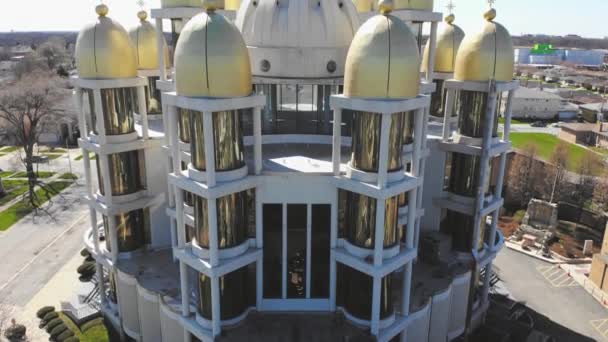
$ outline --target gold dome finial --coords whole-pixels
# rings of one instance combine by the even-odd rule
[[[384,15],[388,14],[392,12],[394,8],[394,4],[393,0],[379,0],[378,4],[379,12]]]
[[[145,22],[148,16],[147,12],[143,10],[137,13],[137,17],[143,22],[144,20]]]
[[[452,25],[455,20],[455,15],[453,14],[449,14],[449,15],[445,17],[445,22],[451,25]]]
[[[102,3],[95,7],[96,14],[97,13],[100,17],[104,17],[108,14],[109,10],[108,6]]]
[[[493,21],[496,17],[497,14],[495,9],[493,8],[490,9],[484,13],[484,18],[488,21]]]
[[[202,0],[202,5],[205,11],[208,12],[214,12],[215,10],[223,8],[223,0]]]

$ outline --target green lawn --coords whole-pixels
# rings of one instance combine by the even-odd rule
[[[564,142],[557,137],[551,134],[541,133],[511,133],[510,138],[513,144],[513,147],[517,149],[522,149],[529,143],[536,145],[537,149],[538,157],[544,160],[550,160],[552,154],[559,142]],[[584,155],[588,150],[580,146],[569,143],[565,143],[568,145],[570,157],[567,166],[568,170],[572,171],[576,171],[577,167]]]
[[[525,122],[515,119],[511,119],[511,123],[514,124],[525,124]],[[499,119],[499,123],[502,124],[504,124],[505,120],[504,117],[500,117]]]
[[[92,153],[89,155],[89,159],[91,160],[95,160],[96,159],[96,155]],[[82,154],[78,156],[73,160],[79,161],[83,159],[83,155]]]
[[[48,178],[49,178],[56,174],[54,173],[56,172],[40,171],[38,173],[38,178],[43,178],[41,179]],[[25,171],[20,171],[12,176],[11,178],[27,178],[27,172]]]
[[[7,147],[3,147],[0,151],[6,153],[10,153],[18,150],[22,148],[18,146],[5,146]]]
[[[78,337],[81,342],[108,342],[109,340],[107,330],[103,322],[103,318],[97,318],[90,321],[84,324],[79,328],[71,319],[61,312],[58,312],[59,316],[64,322],[69,329],[74,333],[74,336]]]
[[[0,178],[6,178],[16,173],[16,171],[4,171],[0,172]]]
[[[70,172],[66,173],[65,173],[60,176],[59,179],[68,180],[74,180],[78,179],[78,176],[72,173],[68,173]]]
[[[0,212],[0,231],[4,231],[11,227],[15,223],[27,215],[32,212],[33,208],[28,201],[21,201]],[[50,197],[55,196],[66,188],[74,183],[70,181],[55,181],[48,184],[48,186],[54,190]],[[35,192],[39,197],[43,197],[45,193],[43,189],[39,189]],[[48,196],[41,200],[42,204],[47,202],[50,198]],[[22,189],[26,189],[27,192],[27,187],[23,187]]]

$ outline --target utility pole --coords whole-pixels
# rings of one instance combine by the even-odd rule
[[[558,176],[560,171],[561,167],[559,164],[556,168],[556,172],[553,185],[552,190],[550,201],[550,203],[553,203],[554,196],[557,183]]]

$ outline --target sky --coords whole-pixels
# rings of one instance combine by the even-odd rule
[[[576,34],[584,37],[601,38],[608,36],[608,26],[605,22],[608,11],[608,0],[496,0],[495,7],[498,13],[496,21],[501,23],[508,28],[512,35],[531,34],[539,34],[557,35]],[[95,19],[94,7],[100,0],[0,0],[0,32],[17,31],[76,31]],[[455,7],[456,23],[467,32],[477,31],[482,22],[482,14],[488,6],[486,0],[454,0]],[[119,21],[127,28],[137,25],[136,12],[140,9],[135,0],[104,0],[110,8],[109,16]],[[446,13],[447,0],[435,0],[435,10]],[[158,8],[161,0],[146,0],[146,8]]]

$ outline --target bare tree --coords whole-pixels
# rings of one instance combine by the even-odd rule
[[[526,207],[528,203],[533,196],[534,188],[533,180],[535,175],[534,164],[537,153],[537,146],[533,144],[526,144],[520,152],[515,154],[509,177],[512,181],[510,183],[510,196],[517,201],[520,207]]]
[[[4,91],[0,92],[0,117],[5,123],[13,134],[17,145],[23,148],[22,161],[26,170],[29,188],[26,194],[32,207],[36,210],[40,208],[42,201],[38,197],[35,190],[37,186],[44,190],[45,199],[49,199],[54,191],[43,182],[39,180],[34,168],[34,148],[45,125],[57,119],[63,112],[55,107],[61,95],[58,90],[60,83],[56,76],[48,72],[36,72],[25,76],[12,84]]]
[[[596,176],[602,168],[603,162],[599,155],[591,151],[586,151],[580,161],[577,167],[578,181],[576,188],[576,195],[581,202],[584,202],[588,200],[592,197],[594,190],[594,186],[596,182]]]
[[[551,197],[550,201],[552,202],[556,199],[560,200],[561,196],[561,190],[564,183],[567,170],[567,162],[570,156],[569,147],[564,141],[560,141],[553,152],[550,158],[550,161],[553,166],[553,176],[546,179],[551,183]]]
[[[67,60],[69,55],[66,48],[66,44],[65,40],[59,37],[51,37],[44,43],[39,46],[36,50],[37,54],[44,60],[49,70],[53,70]]]

